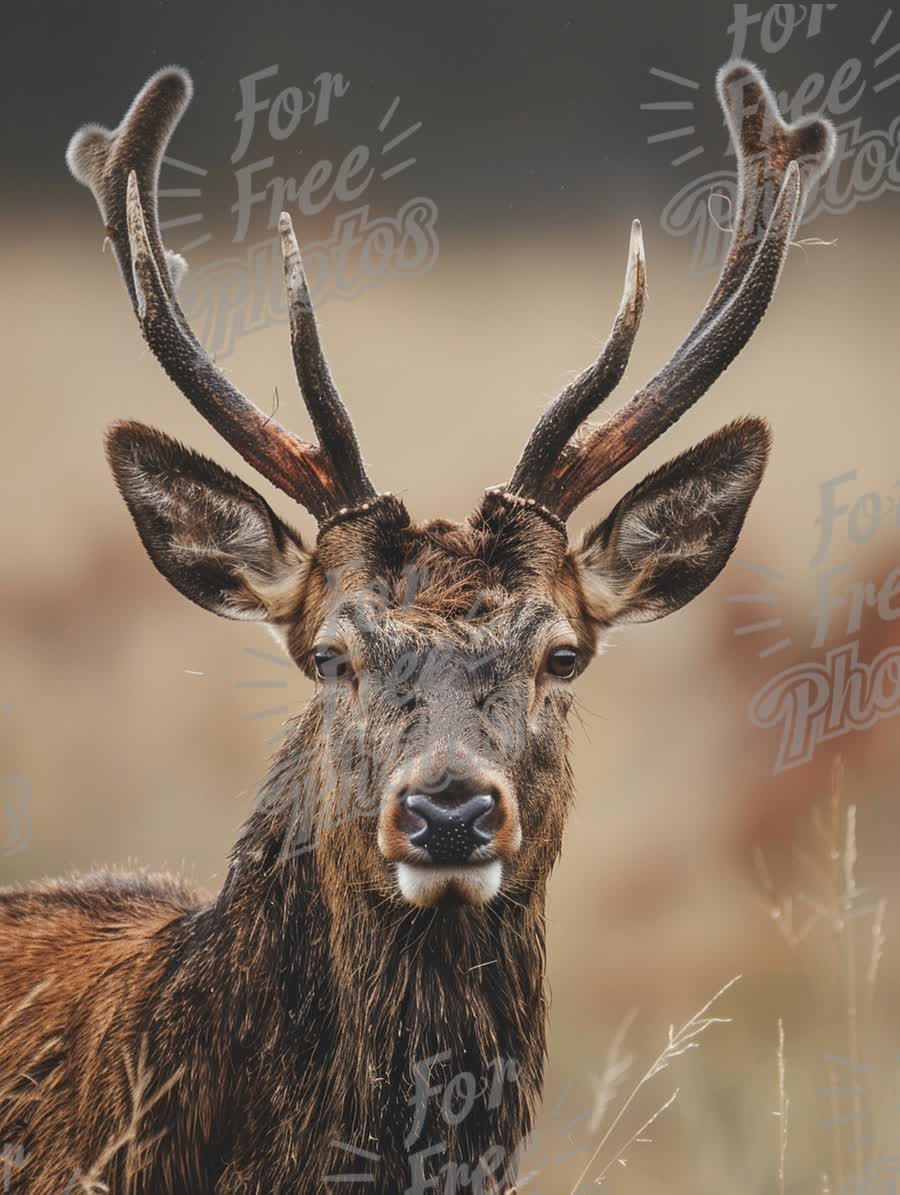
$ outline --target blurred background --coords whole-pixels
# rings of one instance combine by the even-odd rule
[[[880,0],[798,5],[623,3],[361,4],[55,3],[6,12],[2,320],[6,381],[0,514],[0,878],[13,883],[112,862],[180,870],[214,891],[284,721],[310,694],[261,628],[217,619],[184,601],[149,565],[105,466],[101,438],[110,421],[130,416],[164,428],[248,478],[310,538],[312,521],[249,471],[190,409],[145,350],[89,195],[68,176],[63,157],[70,134],[85,120],[115,125],[146,75],[174,61],[191,70],[197,92],[163,169],[161,211],[168,244],[190,260],[185,300],[205,341],[240,388],[304,436],[310,431],[294,379],[271,246],[271,211],[286,206],[320,271],[319,315],[332,370],[352,411],[376,485],[403,493],[414,516],[465,517],[484,487],[505,480],[538,413],[598,350],[618,303],[631,219],[644,223],[650,302],[621,394],[640,386],[672,352],[705,302],[726,243],[733,164],[713,86],[716,69],[736,50],[759,63],[792,115],[825,107],[841,129],[839,160],[818,192],[770,312],[749,348],[704,401],[576,515],[574,531],[598,519],[645,472],[740,413],[767,415],[776,433],[772,460],[734,559],[718,582],[690,607],[660,623],[621,633],[581,681],[573,737],[579,797],[550,893],[549,950],[553,1005],[546,1099],[522,1190],[609,1189],[626,1192],[894,1190],[898,1154],[900,927],[896,926],[900,675],[896,658],[900,412],[897,395],[900,18]],[[711,1014],[731,1021],[711,1025],[616,1117],[668,1035],[740,973]],[[833,736],[791,756],[784,728],[802,734],[807,678],[828,685]],[[630,1008],[627,1072],[608,1053]],[[834,681],[840,648],[858,665],[852,683]],[[339,168],[360,145],[354,184],[336,185]],[[638,1130],[678,1087],[679,1097],[647,1131]],[[779,1019],[784,1029],[784,1090],[779,1089]]]

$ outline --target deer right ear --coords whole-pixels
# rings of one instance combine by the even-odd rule
[[[729,424],[652,473],[626,494],[602,523],[588,531],[576,553],[588,608],[593,617],[605,626],[658,619],[684,606],[715,580],[733,552],[752,498],[760,483],[766,465],[771,437],[764,419],[744,418]]]
[[[125,499],[143,543],[155,566],[176,589],[200,606],[225,617],[277,622],[290,611],[310,561],[298,535],[276,516],[262,497],[235,475],[156,430],[132,421],[116,424],[107,435],[107,454],[119,489]]]

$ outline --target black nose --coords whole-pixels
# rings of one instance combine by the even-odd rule
[[[476,848],[488,845],[493,840],[496,800],[492,792],[479,792],[471,785],[461,782],[455,782],[430,795],[412,792],[403,797],[402,804],[408,815],[409,828],[406,833],[410,844],[427,849],[432,862],[439,864],[461,864],[466,862]]]

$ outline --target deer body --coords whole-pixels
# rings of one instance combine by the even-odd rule
[[[171,880],[109,874],[0,894],[0,1140],[23,1148],[13,1188],[39,1195],[107,1189],[127,1195],[315,1193],[353,1174],[378,1194],[510,1190],[539,1097],[545,1048],[544,899],[574,791],[567,756],[570,685],[614,626],[660,618],[692,600],[716,578],[733,550],[768,457],[769,433],[764,421],[747,417],[721,429],[642,480],[572,548],[565,525],[574,508],[689,409],[744,347],[770,304],[810,184],[830,160],[835,134],[821,119],[786,126],[756,68],[736,61],[719,74],[720,95],[739,157],[741,189],[731,252],[707,307],[672,360],[605,424],[585,434],[581,425],[622,378],[643,308],[645,269],[639,225],[633,228],[622,303],[600,357],[541,416],[507,487],[489,491],[466,521],[416,525],[398,498],[376,492],[324,358],[291,221],[280,220],[294,365],[319,443],[308,444],[261,413],[216,369],[191,331],[175,295],[185,264],[163,247],[155,208],[159,163],[192,92],[187,74],[173,67],[150,79],[114,132],[86,125],[69,145],[69,167],[95,194],[145,340],[174,383],[251,466],[306,508],[320,524],[311,546],[239,477],[143,424],[119,423],[108,436],[109,462],[147,552],[162,575],[190,600],[222,616],[266,621],[296,665],[318,681],[316,696],[291,727],[240,838],[221,893],[208,900]]]
[[[366,1188],[386,1195],[406,1190],[493,1190],[487,1180],[515,1166],[539,1091],[544,1051],[541,898],[494,916],[482,912],[476,941],[463,914],[429,934],[433,913],[422,910],[397,927],[396,916],[357,893],[345,913],[353,919],[337,954],[328,943],[335,929],[318,891],[313,854],[289,873],[277,863],[281,844],[259,820],[248,827],[236,854],[270,852],[274,885],[234,863],[224,893],[209,904],[163,880],[97,876],[74,885],[5,898],[0,913],[2,941],[15,941],[29,960],[0,954],[0,967],[17,982],[1,985],[5,1008],[13,1007],[38,984],[47,982],[21,1018],[4,1030],[4,1072],[24,1076],[4,1101],[3,1137],[26,1152],[19,1189],[39,1195],[79,1190],[134,1116],[132,1084],[124,1059],[136,1060],[145,1037],[152,1074],[134,1135],[96,1171],[111,1191],[208,1193],[321,1191],[326,1175],[373,1174]],[[455,1128],[441,1112],[448,1083],[465,1072],[483,1093]],[[489,1153],[480,1183],[463,1179]],[[432,1187],[415,1185],[443,1174]],[[41,933],[22,932],[21,920]]]
[[[25,1148],[22,1191],[56,1193],[88,1174],[133,1117],[133,1069],[144,1039],[151,1072],[133,1143],[114,1152],[100,1172],[112,1191],[215,1193],[323,1190],[323,1176],[372,1172],[375,1192],[501,1190],[491,1184],[514,1172],[540,1091],[545,1042],[544,887],[572,793],[563,740],[547,742],[524,783],[541,792],[548,839],[529,844],[528,881],[493,907],[414,908],[401,916],[376,885],[346,884],[347,865],[327,867],[328,854],[306,848],[310,834],[302,829],[305,802],[321,806],[323,790],[296,769],[328,753],[320,711],[311,706],[293,727],[238,843],[221,893],[212,901],[165,878],[105,874],[0,896],[0,1007],[8,1011],[39,990],[3,1033],[3,1072],[24,1076],[0,1109],[1,1135]],[[463,609],[511,576],[483,558],[498,542],[494,535],[432,525],[421,529],[397,526],[389,551],[399,558],[378,560],[374,572],[406,586],[409,575],[433,579],[399,615],[400,622]],[[313,835],[347,840],[367,819],[364,815]],[[468,582],[450,594],[443,578],[468,554]],[[458,1123],[461,1076],[478,1094]],[[547,551],[561,537],[547,528]],[[397,503],[392,513],[400,525],[406,518]],[[351,874],[366,875],[362,856]]]

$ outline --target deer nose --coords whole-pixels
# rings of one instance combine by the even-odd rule
[[[461,864],[467,862],[475,849],[491,844],[494,834],[496,800],[493,792],[476,792],[464,785],[454,784],[438,794],[428,795],[411,792],[401,800],[408,822],[407,837],[410,844],[426,849],[434,864]]]

